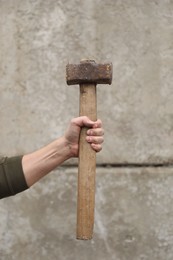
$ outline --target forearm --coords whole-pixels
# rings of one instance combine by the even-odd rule
[[[71,151],[69,146],[64,137],[61,137],[48,145],[30,154],[24,155],[22,161],[22,165],[24,174],[27,184],[29,187],[31,186],[39,180],[66,160],[70,158],[71,156]]]

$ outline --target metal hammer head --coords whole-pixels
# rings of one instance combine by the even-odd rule
[[[66,67],[66,76],[67,84],[69,85],[90,83],[99,84],[111,84],[112,82],[112,63],[102,64],[98,64],[93,60],[83,60],[79,63],[81,64],[68,64]]]

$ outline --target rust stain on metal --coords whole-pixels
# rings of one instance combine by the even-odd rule
[[[91,60],[85,60],[87,61],[83,61],[79,64],[68,64],[66,68],[66,76],[67,84],[70,85],[86,83],[106,84],[111,84],[112,82],[112,63],[101,64],[97,64],[95,61]]]

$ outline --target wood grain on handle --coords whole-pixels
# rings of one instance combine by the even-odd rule
[[[96,153],[86,141],[86,131],[89,129],[84,127],[81,132],[80,136],[79,153],[78,181],[78,189],[77,212],[77,239],[81,239],[85,240],[92,239],[93,234],[94,220],[95,196],[95,186],[96,164]],[[80,86],[80,116],[88,116],[91,120],[95,121],[97,120],[96,103],[96,84],[85,84]]]

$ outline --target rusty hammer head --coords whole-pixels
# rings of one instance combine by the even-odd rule
[[[102,64],[98,64],[93,60],[83,60],[79,63],[81,64],[68,64],[66,67],[66,77],[67,83],[68,85],[81,84],[93,83],[96,84],[111,84],[112,80],[112,63]]]

